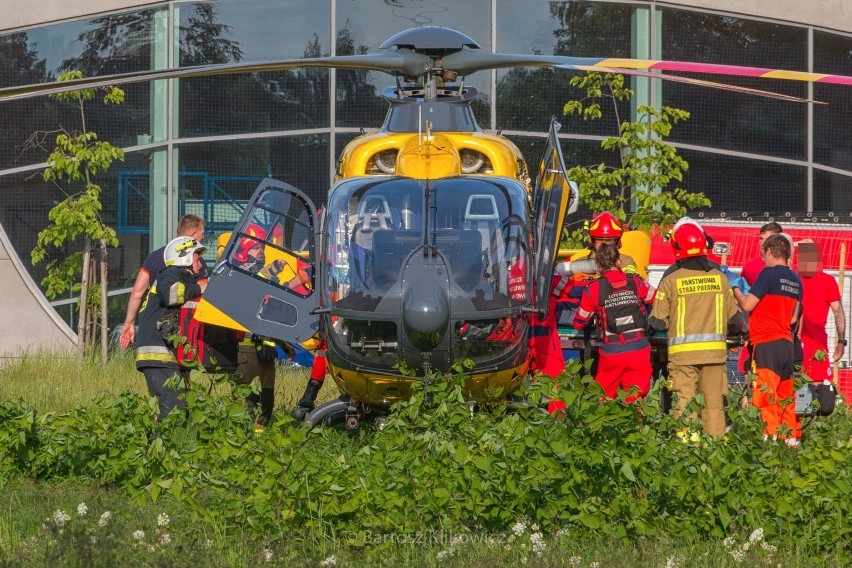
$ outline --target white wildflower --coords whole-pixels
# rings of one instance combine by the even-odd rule
[[[442,550],[438,552],[436,556],[436,560],[441,561],[445,560],[451,556],[453,551],[449,550]]]
[[[729,553],[733,559],[737,562],[742,562],[745,556],[744,551],[739,549],[734,549],[729,551]]]
[[[98,536],[93,534],[91,535],[90,536],[90,542],[93,544],[97,544],[98,540]]]
[[[165,513],[162,513],[158,515],[157,520],[157,525],[160,527],[165,527],[169,525],[170,521],[170,517]]]
[[[207,539],[204,544],[204,548],[208,549],[212,548],[213,544],[213,542],[211,539]]]
[[[81,502],[77,507],[77,512],[78,516],[82,516],[81,517],[86,515],[89,509],[87,505],[83,502]]]
[[[538,524],[536,523],[535,523],[531,525],[530,530],[535,533],[540,531],[540,528]]]
[[[582,558],[579,556],[577,556],[576,555],[569,558],[568,562],[570,566],[577,566],[582,562]]]
[[[105,527],[111,519],[112,515],[113,514],[109,511],[105,511],[100,517],[98,523],[99,527]]]
[[[727,550],[733,547],[736,543],[735,539],[734,538],[729,536],[730,537],[726,537],[723,541],[723,544]]]
[[[53,515],[52,519],[58,527],[64,526],[71,518],[69,514],[62,510],[56,510]]]
[[[667,559],[665,566],[665,568],[678,568],[679,566],[678,560],[676,556],[672,556]]]
[[[141,530],[137,530],[133,532],[133,539],[137,541],[142,541],[145,537],[145,532]]]
[[[590,562],[589,568],[600,568],[600,563],[596,561],[591,563]]]
[[[320,563],[320,566],[327,567],[332,567],[337,565],[338,560],[336,556],[335,555],[331,555],[324,560]]]
[[[264,549],[263,554],[265,562],[270,562],[273,558],[274,554],[272,550],[270,549]]]
[[[749,537],[749,543],[756,543],[762,541],[764,536],[764,528],[759,528],[754,530]]]
[[[762,543],[761,541],[761,546],[764,550],[765,551],[770,554],[770,555],[775,553],[777,551],[777,547],[764,541]]]
[[[530,536],[531,546],[533,554],[540,555],[546,548],[546,544],[542,533],[535,531]]]
[[[522,520],[515,523],[511,530],[514,536],[519,536],[525,532],[527,528],[527,525],[525,521]]]
[[[742,550],[743,552],[747,552],[750,549],[751,545],[751,541],[747,541],[742,544]]]
[[[158,539],[160,544],[163,545],[167,545],[171,543],[171,537],[169,533],[164,532],[160,533],[159,532]]]

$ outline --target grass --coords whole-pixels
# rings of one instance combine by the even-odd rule
[[[522,520],[506,534],[449,534],[425,527],[421,534],[337,534],[287,529],[274,525],[259,530],[225,524],[224,520],[201,521],[171,495],[163,494],[157,502],[133,500],[125,490],[96,483],[88,479],[70,479],[54,482],[15,479],[0,482],[0,567],[59,566],[196,567],[295,566],[573,566],[587,568],[620,568],[625,566],[671,568],[783,567],[852,566],[844,550],[815,559],[804,550],[806,535],[791,535],[783,542],[766,543],[741,537],[736,542],[704,541],[682,541],[673,537],[631,542],[596,539],[593,534],[564,532],[537,536],[537,528]],[[116,351],[104,368],[97,359],[87,360],[78,368],[75,359],[44,352],[28,355],[0,367],[0,401],[21,398],[40,412],[66,413],[78,405],[89,405],[99,393],[131,391],[146,396],[145,381],[134,366],[131,352]],[[309,370],[285,366],[278,369],[276,412],[287,412],[301,396]],[[337,396],[335,384],[329,379],[320,396],[320,402]],[[108,510],[110,519],[101,526],[100,519]]]
[[[289,532],[285,534],[273,526],[262,537],[249,535],[239,527],[199,522],[168,497],[156,503],[133,503],[121,491],[99,487],[82,479],[53,484],[14,481],[0,495],[0,566],[160,567],[325,566],[431,566],[466,567],[571,566],[585,568],[612,568],[635,567],[682,568],[786,567],[847,566],[839,555],[820,564],[800,552],[793,541],[776,549],[756,538],[744,552],[745,541],[735,543],[646,540],[637,542],[610,541],[587,536],[579,540],[567,532],[537,539],[534,526],[522,522],[503,535],[456,535],[425,531],[420,535],[378,535],[367,545],[350,546],[347,535],[323,535]],[[68,519],[58,527],[55,518],[62,511]],[[108,510],[110,519],[100,522]]]
[[[22,399],[39,412],[68,412],[78,405],[89,405],[98,394],[105,392],[118,393],[128,390],[143,396],[148,394],[143,375],[135,368],[133,350],[118,350],[111,353],[106,366],[102,365],[99,356],[85,358],[79,366],[75,356],[47,351],[39,351],[9,360],[0,367],[0,400]],[[285,365],[278,366],[276,377],[276,411],[286,412],[294,407],[304,391],[309,372],[308,368]],[[336,386],[330,378],[325,384],[317,399],[318,404],[340,396]]]

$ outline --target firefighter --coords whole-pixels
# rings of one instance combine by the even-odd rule
[[[278,342],[264,336],[253,334],[246,334],[240,342],[238,356],[238,366],[237,371],[241,376],[238,380],[238,384],[248,384],[257,376],[261,385],[261,394],[250,393],[246,398],[247,407],[251,415],[255,417],[255,429],[262,430],[270,423],[275,402],[275,388],[277,351],[276,346],[280,344],[289,357],[295,354],[293,347],[284,342]],[[275,262],[265,267],[265,245],[266,231],[257,224],[249,224],[244,231],[246,236],[241,237],[233,255],[233,260],[238,267],[272,280],[281,269]]]
[[[636,274],[626,274],[619,266],[619,253],[616,242],[608,242],[598,245],[595,259],[600,278],[595,280],[584,289],[573,324],[576,329],[583,330],[595,317],[601,343],[595,380],[600,384],[608,398],[615,398],[619,389],[629,392],[624,402],[632,402],[646,395],[649,391],[652,371],[650,342],[647,333],[647,314],[654,300],[656,290]]]
[[[649,320],[650,326],[657,330],[667,330],[667,340],[669,389],[676,398],[675,417],[680,417],[698,392],[704,394],[705,406],[701,413],[702,428],[709,436],[720,437],[726,433],[726,425],[724,409],[728,388],[726,363],[727,359],[727,336],[729,332],[736,333],[741,329],[742,321],[727,278],[715,263],[711,263],[707,257],[707,236],[697,223],[680,223],[675,227],[670,240],[676,263],[665,273],[658,286],[657,296]]]
[[[136,368],[144,374],[150,393],[158,398],[159,408],[158,420],[162,420],[176,407],[183,404],[177,399],[184,388],[166,387],[166,382],[175,375],[180,376],[180,369],[170,337],[179,333],[178,319],[180,308],[185,302],[200,295],[206,287],[206,281],[197,279],[202,268],[201,255],[207,249],[192,237],[182,236],[174,239],[167,244],[163,253],[165,266],[149,289],[139,313],[139,326],[136,338]]]

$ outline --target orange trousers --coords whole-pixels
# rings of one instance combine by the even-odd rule
[[[801,425],[795,413],[795,395],[792,377],[793,369],[793,350],[792,342],[783,339],[754,345],[752,368],[756,376],[753,381],[753,404],[760,410],[764,428],[764,435],[786,439],[801,439]],[[786,427],[779,431],[782,425]]]

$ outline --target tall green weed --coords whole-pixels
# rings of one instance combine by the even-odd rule
[[[166,494],[189,507],[198,518],[224,523],[260,533],[274,525],[284,532],[297,529],[338,536],[351,546],[368,546],[382,535],[442,532],[505,534],[520,519],[529,519],[546,533],[629,540],[644,538],[699,540],[734,536],[743,539],[760,527],[769,541],[804,536],[803,545],[813,554],[852,554],[848,520],[852,507],[852,427],[845,407],[807,427],[804,443],[798,450],[762,439],[760,421],[755,409],[729,409],[735,428],[724,440],[702,437],[698,445],[683,444],[673,432],[688,426],[659,411],[659,385],[640,406],[602,399],[602,391],[581,366],[571,363],[557,382],[543,381],[530,385],[530,399],[561,397],[568,407],[561,415],[549,416],[537,408],[511,410],[504,404],[484,404],[475,410],[467,403],[460,378],[444,376],[396,407],[383,430],[368,428],[353,434],[329,428],[306,429],[281,413],[266,432],[256,433],[239,397],[198,382],[187,396],[188,414],[174,413],[160,425],[153,422],[153,401],[126,392],[62,414],[39,414],[22,402],[0,404],[0,479],[18,476],[46,480],[85,476],[107,485],[122,487],[142,503]]]

